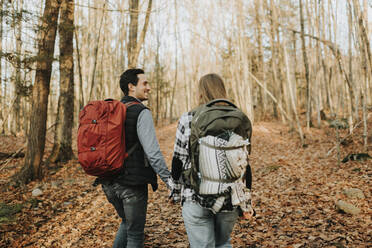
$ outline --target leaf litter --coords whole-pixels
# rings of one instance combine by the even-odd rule
[[[289,248],[312,247],[366,247],[372,242],[371,195],[372,160],[360,161],[352,161],[338,165],[335,151],[328,157],[327,152],[334,146],[335,140],[334,130],[329,128],[317,129],[313,128],[305,132],[307,147],[302,149],[300,141],[294,132],[281,123],[261,122],[253,126],[252,152],[250,160],[253,173],[253,200],[257,216],[250,220],[239,219],[231,235],[233,247],[284,247]],[[0,247],[111,247],[120,221],[113,207],[106,199],[100,187],[92,187],[94,178],[85,175],[76,160],[46,170],[47,175],[44,180],[19,187],[8,186],[9,177],[21,169],[24,159],[15,157],[2,171],[0,176],[1,204],[8,206],[17,206],[17,211],[12,212],[14,218],[0,222]],[[145,230],[145,247],[189,247],[179,205],[171,204],[168,199],[168,192],[163,182],[159,182],[159,191],[149,193],[147,220]],[[158,128],[157,133],[161,149],[170,168],[177,123]],[[362,151],[362,129],[358,128],[348,144],[341,147],[342,155]],[[0,152],[9,152],[18,150],[24,143],[22,138],[0,136]],[[346,214],[336,208],[336,203],[339,199],[347,202],[362,210],[358,215]],[[364,199],[347,197],[343,192],[351,188],[358,188],[366,195]],[[33,197],[31,192],[37,187],[43,192],[41,196]],[[46,157],[50,151],[51,144],[47,144]]]

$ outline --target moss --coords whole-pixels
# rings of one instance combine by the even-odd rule
[[[266,166],[266,171],[271,172],[278,170],[281,166],[276,165],[272,165],[267,167]]]
[[[0,224],[7,223],[15,221],[15,219],[12,215],[10,219],[10,217],[0,217]]]
[[[7,204],[0,202],[0,224],[3,223],[11,222],[15,220],[15,214],[19,213],[22,209],[23,208],[23,204]]]

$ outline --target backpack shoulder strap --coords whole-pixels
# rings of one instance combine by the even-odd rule
[[[132,101],[124,103],[127,109],[128,108],[131,106],[137,105],[138,104],[142,104],[141,102],[135,101]],[[139,144],[139,142],[136,143],[129,149],[127,153],[129,157],[131,155],[138,146]]]
[[[127,108],[134,105],[139,104],[143,104],[141,103],[136,101],[133,101],[124,103],[125,104]]]

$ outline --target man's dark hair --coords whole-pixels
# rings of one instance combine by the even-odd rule
[[[129,92],[128,84],[130,83],[136,86],[138,82],[138,74],[144,74],[144,71],[141,69],[128,69],[121,75],[120,80],[120,87],[124,94],[125,95],[127,96]]]

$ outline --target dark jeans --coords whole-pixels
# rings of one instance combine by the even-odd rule
[[[143,185],[135,187],[131,186],[123,186],[116,183],[112,184],[102,184],[103,191],[104,191],[108,200],[115,208],[122,221],[116,235],[116,237],[112,248],[122,248],[126,247],[133,248],[143,248],[144,244],[144,230],[146,219],[148,192],[147,185]]]

